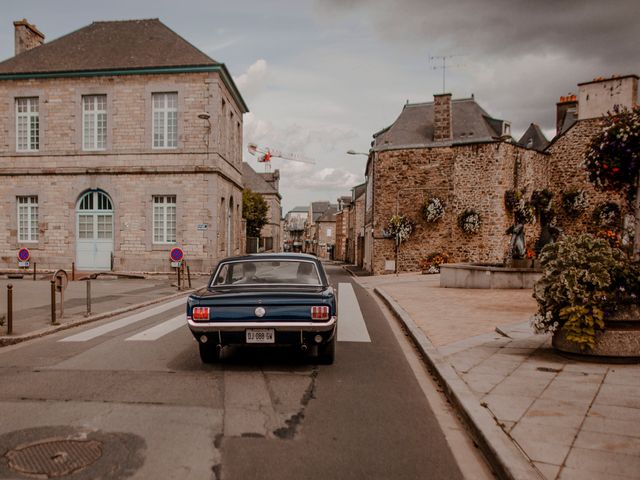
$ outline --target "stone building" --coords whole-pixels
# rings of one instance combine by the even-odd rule
[[[16,250],[27,246],[41,268],[70,268],[73,261],[79,270],[162,271],[170,270],[169,249],[180,246],[193,270],[207,271],[218,258],[240,252],[241,241],[242,143],[242,117],[248,110],[225,65],[208,57],[158,20],[99,21],[45,44],[43,34],[25,20],[15,22],[15,56],[0,63],[0,199],[5,213],[0,219],[0,267],[16,267]]]
[[[281,196],[279,192],[279,184],[280,174],[278,169],[273,172],[257,173],[248,163],[243,162],[242,167],[244,188],[249,189],[254,192],[260,194],[268,205],[268,220],[261,230],[260,243],[260,250],[265,251],[278,252],[282,250],[282,228],[281,221],[282,217]]]
[[[307,209],[307,217],[305,221],[304,242],[302,252],[318,255],[318,229],[317,220],[321,217],[330,209],[337,211],[337,205],[333,205],[328,201],[317,201],[311,203]]]
[[[335,237],[334,260],[346,261],[347,246],[348,238],[348,227],[351,198],[350,196],[343,196],[338,198],[338,210],[336,214],[336,228]]]
[[[364,258],[364,225],[365,199],[366,183],[355,186],[352,190],[352,200],[350,206],[350,211],[348,227],[347,257],[347,261],[352,264],[362,267]]]
[[[557,106],[558,134],[550,144],[536,125],[532,125],[517,143],[511,137],[509,123],[489,116],[472,98],[452,100],[449,94],[435,95],[434,102],[405,105],[398,119],[389,127],[375,134],[366,169],[364,268],[376,274],[395,271],[397,261],[398,271],[418,271],[420,261],[432,253],[446,253],[451,262],[478,262],[501,263],[508,257],[510,236],[505,233],[513,223],[513,217],[505,207],[505,192],[518,190],[528,199],[535,190],[550,189],[557,205],[565,192],[572,188],[585,190],[591,208],[598,202],[606,200],[622,202],[616,195],[594,191],[581,168],[583,154],[589,139],[598,130],[602,114],[616,105],[631,107],[637,102],[637,75],[580,83],[578,97],[563,97]],[[395,241],[385,233],[392,215],[404,215],[416,223],[413,234],[396,252]],[[422,216],[421,207],[434,196],[444,203],[444,215],[438,222],[427,223]],[[560,211],[558,217],[559,226],[569,233],[587,230],[591,210],[587,209],[581,219],[566,219]],[[458,216],[468,209],[479,214],[481,223],[476,234],[464,233],[458,226]],[[539,233],[539,226],[526,226],[527,244],[532,246]]]
[[[333,258],[334,256],[335,241],[336,235],[336,216],[337,210],[336,206],[332,205],[315,221],[316,228],[314,229],[313,253],[321,258]]]
[[[286,214],[283,227],[284,247],[285,251],[297,252],[301,252],[303,247],[305,230],[305,225],[308,215],[308,207],[302,206],[297,206]]]

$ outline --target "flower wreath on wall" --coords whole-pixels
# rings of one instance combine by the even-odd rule
[[[395,238],[398,243],[408,240],[413,231],[415,225],[412,221],[403,215],[393,215],[390,219],[386,230],[386,234],[390,237]]]
[[[587,209],[589,204],[586,193],[581,189],[574,189],[562,193],[562,206],[566,213],[571,217],[578,217]]]
[[[601,229],[619,229],[622,220],[620,207],[615,202],[605,202],[596,206],[592,214],[592,220],[595,227]]]
[[[536,215],[538,215],[540,222],[543,226],[552,223],[555,217],[555,211],[553,203],[553,193],[547,189],[537,190],[532,193],[530,203]]]
[[[458,225],[461,230],[465,233],[470,234],[476,234],[479,230],[482,224],[481,216],[475,210],[471,209],[467,209],[458,216]]]
[[[425,220],[429,223],[434,223],[443,217],[445,211],[444,209],[444,205],[441,199],[437,197],[433,197],[423,204],[422,210],[422,214]]]
[[[525,200],[524,195],[520,190],[507,190],[504,195],[504,202],[505,208],[509,213],[513,214],[514,220],[515,223],[524,224],[531,224],[535,223],[535,210],[533,204]]]

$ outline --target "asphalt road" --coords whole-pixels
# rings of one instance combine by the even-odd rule
[[[76,472],[56,478],[91,479],[99,478],[182,479],[454,479],[463,477],[451,447],[409,362],[385,315],[365,290],[353,285],[370,341],[338,341],[336,364],[318,367],[297,351],[237,348],[225,351],[221,365],[202,365],[196,344],[185,326],[171,327],[184,308],[181,304],[149,316],[130,314],[119,319],[110,319],[0,350],[0,478],[27,478],[28,469]],[[328,267],[333,285],[352,281],[340,268]],[[75,454],[57,453],[66,439],[80,450]]]

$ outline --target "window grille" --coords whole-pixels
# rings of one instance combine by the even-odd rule
[[[157,244],[168,244],[176,242],[176,196],[168,195],[162,196],[153,196],[153,241]]]
[[[155,93],[152,95],[153,113],[153,148],[177,148],[177,133],[178,97],[177,93],[173,93]]]
[[[16,98],[16,151],[39,151],[39,99],[36,97],[30,97],[28,98]]]

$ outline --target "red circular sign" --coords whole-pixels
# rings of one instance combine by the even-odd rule
[[[177,262],[181,261],[184,257],[184,253],[182,249],[178,247],[173,247],[170,253],[170,257],[172,261]]]
[[[29,260],[30,256],[30,251],[26,248],[21,248],[18,252],[18,259],[21,261],[25,262]]]

